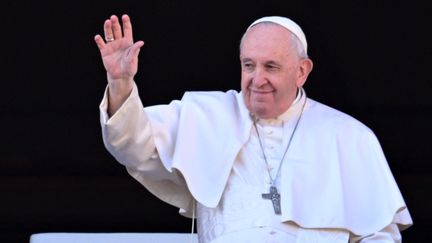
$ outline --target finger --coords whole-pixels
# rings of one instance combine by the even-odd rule
[[[110,19],[107,19],[104,23],[104,33],[105,39],[107,42],[110,41],[114,40],[114,37],[112,29],[112,23]]]
[[[118,17],[114,15],[112,15],[110,19],[112,24],[112,28],[113,34],[114,39],[118,39],[122,38],[122,32]]]
[[[105,44],[105,43],[101,36],[100,35],[96,35],[94,38],[95,41],[100,51],[101,50],[104,48]]]
[[[122,16],[123,27],[123,31],[124,37],[129,39],[133,41],[133,36],[132,25],[129,16],[125,14],[125,15]]]

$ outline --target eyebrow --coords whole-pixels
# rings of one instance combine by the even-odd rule
[[[248,62],[253,60],[250,58],[242,58],[241,61],[244,62]]]
[[[281,66],[278,62],[271,60],[264,62],[264,65],[272,65]],[[243,62],[245,62],[254,61],[250,58],[242,58],[241,61]]]

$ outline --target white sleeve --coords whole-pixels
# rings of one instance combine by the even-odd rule
[[[396,224],[392,223],[380,231],[375,233],[371,235],[363,236],[355,236],[351,235],[349,243],[400,243],[402,242],[402,238],[398,227]]]
[[[109,117],[107,113],[108,102],[107,93],[107,88],[100,106],[100,119],[104,144],[107,149],[116,160],[125,166],[129,172],[133,171],[138,172],[143,176],[149,179],[164,180],[170,180],[176,183],[182,183],[177,174],[167,171],[161,162],[158,155],[153,138],[151,126],[148,118],[138,94],[138,90],[135,83],[131,94],[113,116]]]
[[[168,167],[162,163],[154,141],[155,132],[163,133],[167,131],[153,130],[152,124],[149,116],[150,112],[145,110],[139,97],[136,85],[135,84],[131,94],[113,116],[109,117],[107,113],[107,91],[100,105],[100,119],[104,144],[107,149],[117,161],[126,166],[128,173],[143,185],[149,191],[160,199],[179,208],[182,213],[184,211],[185,216],[190,216],[192,201],[192,197],[188,189],[185,181],[183,177],[179,172]],[[168,105],[149,107],[155,110],[161,110],[163,114],[163,122],[171,124],[175,124],[176,119],[179,108],[174,101],[173,105]],[[170,148],[173,146],[166,146]]]

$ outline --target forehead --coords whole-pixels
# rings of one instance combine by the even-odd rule
[[[241,48],[241,55],[250,54],[279,54],[283,53],[288,54],[291,49],[293,45],[292,40],[292,33],[285,28],[277,24],[273,23],[260,23],[250,28],[244,36]]]

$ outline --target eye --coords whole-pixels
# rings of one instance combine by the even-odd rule
[[[244,63],[243,64],[243,69],[246,71],[253,71],[255,66],[254,65],[254,64],[250,62],[246,62]]]
[[[280,67],[275,65],[266,65],[266,70],[270,72],[275,72],[280,70]]]

